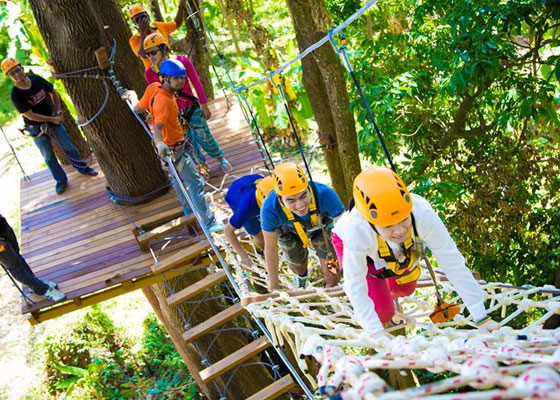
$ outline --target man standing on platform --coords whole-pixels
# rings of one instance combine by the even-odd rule
[[[99,175],[96,170],[88,166],[68,137],[68,134],[64,125],[61,107],[61,99],[53,85],[38,75],[26,73],[18,60],[11,58],[7,58],[1,64],[2,70],[15,84],[11,92],[11,99],[15,107],[23,116],[25,128],[33,138],[43,157],[47,166],[56,182],[55,190],[57,194],[62,194],[66,190],[68,178],[58,161],[53,150],[53,144],[60,147],[76,170],[82,174],[92,176]]]
[[[57,283],[38,279],[33,272],[23,257],[21,256],[19,246],[15,234],[13,230],[4,217],[0,213],[0,263],[11,275],[14,278],[23,284],[29,287],[38,295],[42,296],[51,301],[56,302],[66,299],[66,295],[57,289]]]

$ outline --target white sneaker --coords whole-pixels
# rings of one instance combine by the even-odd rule
[[[308,276],[307,275],[303,277],[297,274],[294,274],[294,283],[296,287],[297,288],[302,289],[306,287],[307,285],[307,280]]]
[[[58,283],[52,281],[44,280],[43,280],[41,281],[50,287],[48,288],[52,288],[57,289],[58,287]]]
[[[225,226],[222,224],[218,222],[214,222],[208,229],[209,233],[216,233],[221,232],[223,231]]]
[[[42,296],[49,300],[55,302],[61,301],[65,299],[66,298],[66,294],[56,289],[55,288],[49,287],[48,291]]]

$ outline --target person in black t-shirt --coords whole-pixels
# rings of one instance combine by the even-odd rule
[[[99,173],[94,169],[88,166],[70,140],[63,122],[60,96],[51,84],[40,76],[32,74],[26,74],[19,61],[13,58],[7,58],[1,64],[3,72],[16,83],[11,92],[11,99],[17,109],[23,116],[26,129],[32,136],[56,182],[56,194],[62,194],[66,188],[68,177],[58,162],[53,150],[53,138],[71,161],[73,166],[83,175],[95,176]]]
[[[66,295],[57,289],[58,285],[54,282],[38,279],[33,272],[25,260],[21,255],[19,251],[19,246],[15,234],[13,230],[4,217],[0,213],[0,263],[16,280],[29,287],[37,294],[55,302],[65,299]]]

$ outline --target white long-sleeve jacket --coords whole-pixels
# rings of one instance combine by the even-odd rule
[[[374,260],[376,268],[380,270],[387,267],[386,262],[378,256],[377,233],[373,230],[368,221],[361,216],[355,207],[342,215],[333,228],[333,232],[337,234],[344,243],[344,253],[342,262],[344,271],[344,281],[343,288],[353,306],[356,320],[365,330],[374,333],[384,328],[375,310],[373,301],[369,298],[366,281],[367,271],[367,256]],[[480,286],[475,280],[471,272],[465,265],[465,261],[448,232],[442,221],[425,198],[412,193],[413,207],[412,213],[414,217],[417,234],[426,246],[430,248],[437,261],[476,320],[486,317],[486,311],[484,305],[484,292]],[[397,248],[399,244],[387,242],[393,248]]]

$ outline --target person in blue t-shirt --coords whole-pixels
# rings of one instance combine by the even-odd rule
[[[252,238],[255,245],[258,249],[264,249],[264,238],[261,230],[260,215],[260,209],[265,198],[273,190],[272,178],[269,176],[265,178],[261,175],[257,174],[253,174],[244,176],[233,181],[225,197],[226,201],[233,211],[233,215],[230,218],[224,229],[225,237],[233,248],[239,255],[243,264],[250,267],[251,263],[249,258],[239,241],[235,231],[243,227]]]
[[[333,287],[338,281],[341,276],[330,271],[327,262],[328,254],[334,254],[331,241],[331,229],[338,218],[344,211],[344,207],[338,195],[329,187],[320,183],[314,183],[310,185],[302,169],[294,163],[288,162],[278,165],[272,172],[274,191],[268,195],[261,209],[261,225],[263,230],[265,247],[265,260],[269,278],[269,287],[270,291],[279,289],[278,270],[278,243],[282,249],[284,256],[291,270],[295,273],[294,280],[297,287],[304,288],[307,282],[308,248],[312,244],[320,260],[321,266],[327,287]],[[321,228],[318,227],[319,217],[326,232],[327,241]]]

